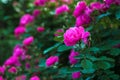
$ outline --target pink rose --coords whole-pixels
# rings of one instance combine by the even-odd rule
[[[109,5],[113,4],[115,1],[116,0],[104,0],[105,3]]]
[[[91,21],[91,19],[89,15],[83,14],[81,15],[78,17],[77,16],[76,22],[76,26],[81,26],[87,24],[89,24]]]
[[[22,16],[20,20],[20,25],[24,25],[24,26],[34,21],[34,17],[33,16],[29,14],[26,14]]]
[[[25,52],[20,45],[16,45],[13,52],[13,56],[17,56],[18,57],[22,56]]]
[[[1,76],[0,76],[0,80],[6,80]]]
[[[14,56],[12,56],[6,60],[5,65],[8,66],[21,66],[20,62],[19,61],[18,57]]]
[[[74,59],[76,58],[74,57],[79,55],[79,53],[74,51],[75,50],[71,50],[71,52],[69,56],[70,65],[71,64],[75,64],[79,61],[76,59]]]
[[[90,35],[90,33],[88,32],[84,32],[82,35],[82,39],[85,44],[89,43],[88,42],[88,38]]]
[[[72,27],[67,30],[66,31],[64,34],[64,42],[66,46],[72,46],[76,44],[82,37],[82,33],[84,32],[84,28],[81,26],[79,27]]]
[[[81,73],[79,72],[73,72],[72,74],[72,78],[75,79],[77,79],[81,77]]]
[[[34,76],[29,79],[31,80],[39,80],[41,79],[37,76]]]
[[[24,33],[26,32],[26,28],[23,26],[17,26],[19,27],[15,28],[14,33],[16,37],[18,37]]]
[[[65,12],[68,12],[69,11],[69,7],[68,6],[64,4],[65,5],[60,6],[56,8],[55,13],[57,15],[59,15]]]
[[[44,6],[47,1],[48,0],[34,0],[34,5],[37,6]]]
[[[11,73],[17,73],[17,68],[16,67],[12,67],[8,69],[8,72]]]
[[[33,16],[35,17],[40,16],[38,15],[42,12],[38,9],[35,9],[33,12]]]
[[[53,56],[49,57],[46,61],[46,66],[49,67],[53,65],[57,62],[59,61],[59,60],[58,56]]]
[[[0,67],[0,74],[4,74],[5,70],[5,67],[1,66]]]
[[[35,37],[32,36],[28,37],[23,40],[23,44],[27,46],[31,45],[33,43],[34,39],[34,38]]]
[[[99,2],[93,2],[90,4],[90,8],[93,10],[101,10],[103,6],[102,7],[103,4]]]
[[[42,32],[46,29],[43,27],[37,27],[37,31],[40,32]]]
[[[73,11],[73,16],[76,18],[82,14],[83,14],[87,6],[85,1],[82,1],[78,2],[76,7],[75,8],[74,13]]]
[[[87,7],[86,6],[85,13],[85,14],[90,16],[93,11],[91,8]]]

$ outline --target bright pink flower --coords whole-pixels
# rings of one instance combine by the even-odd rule
[[[120,5],[120,0],[115,0],[115,4],[117,5]]]
[[[54,35],[57,36],[61,35],[58,33],[63,33],[64,32],[63,29],[58,29],[55,33]]]
[[[34,5],[37,6],[44,6],[47,1],[48,0],[34,0]]]
[[[71,52],[69,56],[70,65],[71,64],[75,64],[79,61],[76,59],[74,59],[76,58],[74,57],[79,55],[79,53],[74,51],[75,50],[71,50]]]
[[[72,78],[75,79],[77,79],[81,77],[81,73],[79,72],[73,72],[72,74]]]
[[[5,67],[1,66],[0,67],[0,74],[4,74],[5,70]]]
[[[17,73],[17,68],[16,67],[12,67],[8,69],[8,72],[11,73]]]
[[[76,25],[77,27],[80,26],[87,24],[88,24],[92,21],[91,20],[90,16],[86,14],[84,14],[80,15],[79,17],[77,17],[76,21]]]
[[[31,45],[33,43],[34,39],[34,38],[35,37],[32,36],[28,37],[23,40],[23,44],[27,46]]]
[[[88,32],[84,32],[82,35],[82,39],[85,44],[89,43],[88,42],[88,38],[90,35],[90,33]]]
[[[65,12],[68,12],[69,11],[69,7],[68,6],[64,4],[65,5],[60,6],[56,8],[55,13],[57,15],[59,15]]]
[[[101,10],[103,6],[102,7],[103,4],[99,2],[93,2],[90,4],[90,8],[93,10]]]
[[[27,76],[26,78],[26,75],[22,75],[18,76],[14,79],[17,80],[26,80]]]
[[[18,57],[14,56],[12,56],[6,60],[5,65],[8,66],[21,66],[20,62],[19,61]]]
[[[38,9],[35,9],[33,12],[33,16],[35,17],[40,16],[38,15],[42,12]]]
[[[82,37],[83,31],[84,33],[84,29],[81,25],[80,27],[72,27],[67,30],[66,31],[64,34],[64,42],[66,46],[72,46],[76,44]]]
[[[43,27],[37,27],[37,31],[40,32],[42,32],[46,29]]]
[[[25,65],[26,69],[30,69],[31,65],[30,67],[30,63],[27,62]]]
[[[5,79],[1,76],[0,75],[0,80],[4,80]]]
[[[13,52],[13,56],[17,56],[18,57],[22,56],[25,52],[20,45],[16,45]]]
[[[105,3],[109,5],[113,4],[115,1],[116,0],[104,0]]]
[[[93,11],[91,8],[87,7],[86,6],[85,13],[85,14],[90,16]]]
[[[33,16],[29,14],[26,14],[22,16],[20,20],[20,25],[24,25],[24,26],[34,21],[34,17]]]
[[[59,61],[59,60],[58,56],[53,56],[49,57],[46,61],[46,66],[49,67],[53,65],[57,62]]]
[[[85,1],[82,1],[78,2],[77,7],[76,5],[75,9],[73,13],[73,16],[76,18],[82,14],[83,14],[87,6]]]
[[[26,32],[26,28],[23,26],[17,26],[19,27],[15,28],[14,33],[16,37],[18,37],[24,33]]]
[[[37,76],[34,76],[29,79],[31,80],[39,80],[41,79]]]

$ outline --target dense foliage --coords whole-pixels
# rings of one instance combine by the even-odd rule
[[[1,63],[0,70],[0,80],[73,80],[119,80],[120,78],[119,74],[120,74],[120,43],[120,23],[119,25],[120,19],[120,1],[118,0],[60,0],[21,0],[17,1],[7,0],[1,0],[0,4],[2,5],[0,8],[1,12],[0,13],[0,42],[0,59]]]

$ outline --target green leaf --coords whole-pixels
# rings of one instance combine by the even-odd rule
[[[115,14],[116,18],[116,19],[120,19],[120,9],[118,9]]]
[[[108,69],[112,67],[110,63],[106,61],[98,61],[94,63],[94,68],[97,69],[104,69],[104,70]]]
[[[92,52],[96,53],[100,51],[100,49],[96,47],[92,47],[91,49],[90,47],[90,51],[94,51]]]
[[[56,36],[54,39],[54,40],[59,42],[63,42],[63,36]]]
[[[101,61],[107,61],[114,62],[115,60],[111,58],[105,57],[107,56],[104,56],[100,57],[96,60]]]
[[[44,50],[43,54],[45,54],[55,49],[62,44],[60,43],[58,43],[53,46],[45,50]]]
[[[120,55],[120,49],[116,48],[112,48],[114,49],[111,49],[109,53],[111,54],[109,55],[116,56]]]
[[[68,69],[67,73],[71,73],[70,74],[74,72],[80,71],[80,67],[71,67],[73,68],[68,68]]]
[[[102,14],[97,17],[97,21],[98,21],[104,17],[108,16],[112,13],[108,12],[105,12],[107,13]]]
[[[62,45],[58,47],[57,51],[60,52],[66,51],[72,49],[72,47],[69,47],[65,45]]]
[[[85,73],[93,73],[95,71],[93,67],[93,63],[89,60],[82,60],[81,63],[82,68],[83,68],[82,72]]]

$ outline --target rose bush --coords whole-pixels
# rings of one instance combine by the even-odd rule
[[[13,50],[13,54],[7,58],[0,67],[0,80],[73,80],[77,79],[80,80],[120,80],[119,72],[120,70],[115,70],[120,67],[119,61],[120,51],[119,47],[120,41],[120,33],[119,35],[120,29],[120,1],[118,0],[112,1],[114,0],[102,0],[98,1],[94,0],[63,0],[59,1],[55,0],[35,0],[33,1],[29,1],[26,5],[27,9],[22,11],[19,2],[14,2],[15,9],[17,11],[21,10],[21,19],[20,17],[17,27],[13,28],[14,36],[18,41],[15,46]]]

